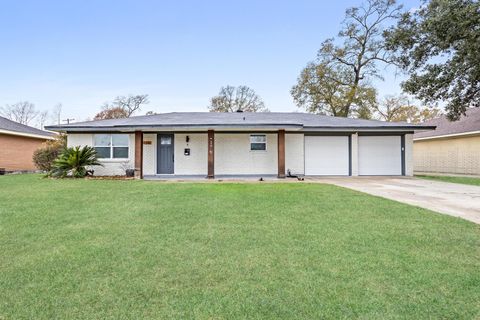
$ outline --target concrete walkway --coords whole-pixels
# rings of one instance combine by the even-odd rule
[[[418,178],[396,177],[350,177],[334,178],[327,177],[323,178],[310,178],[307,180],[333,184],[374,195],[417,206],[453,216],[458,217],[480,224],[480,187],[467,185],[427,180]]]

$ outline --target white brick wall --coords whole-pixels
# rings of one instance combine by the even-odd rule
[[[175,161],[174,164],[174,172],[178,175],[207,175],[208,165],[208,152],[207,133],[196,133],[192,134],[174,134],[174,149],[175,147],[174,156]],[[184,148],[190,148],[190,156],[184,155]],[[189,138],[189,143],[186,142],[187,135]]]
[[[288,134],[288,132],[285,136],[285,166],[286,172],[289,168],[292,174],[304,174],[304,134]]]
[[[269,174],[276,175],[278,166],[277,141],[277,133],[267,133],[267,151],[250,151],[250,135],[255,133],[237,133],[233,134],[215,133],[215,175],[229,174],[233,175],[250,174]],[[174,139],[175,147],[175,175],[207,175],[207,133],[201,133],[183,134],[176,134]],[[304,134],[288,133],[285,136],[285,146],[286,152],[285,167],[293,173],[304,174]],[[143,166],[145,175],[156,175],[156,140],[157,134],[144,134],[144,141],[152,141],[152,144],[143,144]],[[125,175],[123,165],[126,160],[102,159],[103,167],[97,166],[93,168],[96,175]],[[68,146],[82,146],[86,145],[93,146],[93,134],[85,133],[70,133],[68,137]],[[412,135],[408,133],[405,138],[406,175],[413,175],[413,146]],[[358,175],[358,135],[352,134],[352,175]],[[129,167],[134,168],[135,140],[134,134],[129,134],[129,156],[127,160]],[[417,168],[425,169],[427,156],[419,153],[415,155]],[[191,148],[191,156],[184,156],[184,148]],[[477,156],[473,162],[478,163],[479,157]],[[186,141],[187,134],[190,139],[188,145]],[[468,170],[470,174],[476,170]],[[446,155],[452,152],[446,150]],[[428,161],[433,161],[428,157]],[[478,164],[473,166],[478,168]]]
[[[250,151],[250,133],[242,134],[221,134],[215,133],[215,175],[269,174],[277,175],[278,167],[277,138],[277,134],[266,134],[267,138],[267,151]]]
[[[413,176],[414,169],[413,168],[413,134],[406,134],[405,137],[405,175],[408,176]]]
[[[92,168],[97,176],[106,176],[125,175],[124,164],[125,164],[130,168],[134,168],[134,159],[135,139],[134,134],[129,134],[129,158],[120,160],[114,159],[98,159],[104,166],[93,166]],[[69,133],[67,139],[67,147],[82,146],[93,146],[93,134],[87,133]]]
[[[351,135],[351,174],[353,176],[358,176],[358,133],[355,133]]]
[[[144,142],[149,140],[152,144],[144,144],[143,147],[143,171],[144,175],[152,175],[156,174],[156,146],[157,134],[144,134],[143,137]]]

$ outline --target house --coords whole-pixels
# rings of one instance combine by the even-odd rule
[[[425,126],[437,126],[436,131],[418,132],[414,133],[414,172],[455,174],[480,175],[480,108],[471,108],[466,111],[466,115],[461,117],[458,121],[450,121],[444,116],[425,122]]]
[[[162,175],[214,177],[247,175],[284,177],[289,170],[292,174],[353,176],[362,175],[413,175],[412,140],[414,130],[435,129],[430,126],[344,118],[302,113],[241,113],[179,112],[118,119],[94,121],[47,127],[52,130],[66,132],[69,146],[94,146],[104,166],[95,168],[95,175],[124,175],[126,166],[134,167],[139,178]]]
[[[0,168],[8,172],[11,171],[31,171],[36,170],[32,159],[33,153],[38,148],[46,141],[50,139],[54,139],[55,133],[45,131],[25,125],[16,122],[0,116]]]

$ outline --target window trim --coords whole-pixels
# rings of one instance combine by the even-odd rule
[[[118,161],[122,161],[129,160],[130,158],[130,135],[127,133],[97,133],[92,135],[92,142],[93,148],[109,148],[110,152],[109,151],[110,155],[109,157],[102,158],[98,158],[99,161],[113,162]],[[106,146],[96,145],[95,138],[96,135],[107,135],[110,137],[109,144],[110,145]],[[126,148],[127,148],[127,157],[125,158],[117,158],[113,157],[115,147]],[[116,135],[124,135],[127,137],[127,141],[126,145],[113,145],[113,136]]]
[[[268,142],[267,135],[265,134],[250,134],[249,136],[250,152],[266,152],[268,149]],[[264,144],[265,145],[265,149],[262,150],[252,149],[252,143],[260,144]],[[265,138],[265,142],[252,142],[252,137],[254,137],[255,136],[262,136]]]

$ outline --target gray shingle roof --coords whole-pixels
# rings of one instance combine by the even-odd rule
[[[42,136],[46,137],[50,137],[55,136],[55,133],[49,132],[32,127],[25,125],[19,123],[0,116],[0,130],[4,130],[8,131],[21,133],[26,134]]]
[[[476,131],[480,131],[480,108],[471,108],[466,111],[466,116],[462,116],[460,120],[456,121],[450,121],[444,116],[428,121],[423,124],[428,125],[432,125],[437,126],[436,131],[418,132],[414,133],[414,138],[423,138],[440,136],[453,134],[466,133]]]
[[[139,116],[122,119],[114,119],[93,121],[74,123],[68,125],[52,126],[46,127],[51,130],[64,131],[76,131],[83,130],[88,131],[112,129],[124,130],[130,128],[171,127],[203,127],[207,128],[224,127],[270,127],[308,129],[324,128],[325,129],[345,128],[392,129],[433,129],[423,126],[400,122],[395,123],[372,120],[355,119],[339,117],[335,117],[305,113],[285,113],[275,112],[253,113],[225,113],[203,112],[174,112],[145,116]]]

